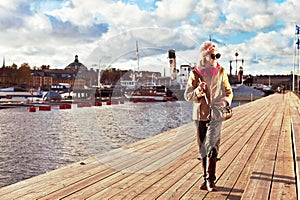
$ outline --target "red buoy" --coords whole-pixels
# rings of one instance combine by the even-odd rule
[[[102,102],[94,102],[93,105],[96,106],[102,106]]]
[[[71,107],[71,104],[60,104],[59,107],[61,109],[71,109],[72,105]]]
[[[36,107],[32,106],[30,107],[29,108],[29,112],[36,112]]]
[[[78,103],[77,106],[79,108],[86,107],[90,107],[93,105],[91,103],[85,102],[81,102],[83,103]]]
[[[111,101],[111,104],[114,105],[118,105],[120,103],[117,101]]]
[[[39,111],[51,111],[51,106],[47,105],[43,105],[45,106],[39,106]]]

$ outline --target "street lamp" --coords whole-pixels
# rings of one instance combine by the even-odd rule
[[[236,78],[238,74],[237,70],[238,68],[238,61],[241,61],[242,62],[242,66],[243,68],[244,61],[243,57],[242,59],[238,59],[239,53],[236,51],[234,55],[235,56],[235,60],[230,60],[229,63],[230,61],[230,78],[232,74],[232,62],[235,61],[236,65],[235,76]]]
[[[33,103],[33,96],[34,88],[33,90],[34,85],[33,81],[34,75],[34,73],[29,74],[31,75],[31,84],[30,93],[32,98],[31,103]]]
[[[238,58],[237,60],[238,55],[239,55],[237,51],[236,51],[235,55],[236,59],[235,62],[236,60],[236,68],[235,75],[237,75],[237,64]]]

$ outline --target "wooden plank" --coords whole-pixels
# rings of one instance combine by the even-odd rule
[[[297,199],[297,193],[296,188],[295,175],[293,165],[294,165],[293,158],[293,152],[291,136],[291,124],[290,107],[288,104],[290,104],[290,98],[286,94],[285,99],[286,106],[285,108],[283,122],[281,129],[281,136],[278,145],[278,149],[276,163],[273,178],[271,191],[270,195],[270,199]]]
[[[35,193],[35,194],[39,193],[43,193],[48,189],[44,186],[46,185],[53,190],[53,187],[56,182],[56,184],[57,188],[65,183],[59,181],[63,180],[64,178],[68,179],[68,177],[81,178],[75,176],[77,175],[76,171],[80,173],[88,173],[89,169],[93,169],[98,164],[92,165],[94,164],[88,165],[80,165],[80,163],[75,163],[70,166],[61,168],[57,170],[56,169],[54,174],[53,171],[42,175],[40,175],[31,179],[25,180],[16,184],[11,185],[0,189],[0,199],[4,199],[3,198],[7,199],[16,198],[20,198],[24,195],[28,194],[29,193]],[[58,174],[55,173],[57,172]]]
[[[135,196],[131,197],[128,195],[124,196],[124,198],[129,199],[156,199],[167,190],[172,186],[178,182],[180,180],[188,173],[198,166],[199,162],[195,159],[192,160],[190,159],[185,161],[179,165],[166,169],[160,173],[158,173],[162,176],[157,176],[157,172],[155,175],[153,174],[144,178],[141,183],[147,183],[148,181],[153,184],[151,184],[147,187],[141,192],[138,191],[138,195],[133,195]],[[124,193],[123,192],[118,195],[113,197],[112,199],[118,199],[123,198]]]
[[[239,122],[239,123],[236,130],[232,131],[233,137],[230,137],[230,139],[222,140],[224,139],[223,134],[229,134],[226,130],[222,133],[220,150],[220,154],[222,158],[220,162],[218,162],[217,167],[217,177],[221,177],[224,172],[224,170],[228,169],[228,163],[231,163],[235,158],[240,151],[241,147],[245,146],[244,145],[243,143],[239,143],[241,138],[249,138],[248,134],[250,129],[250,133],[251,132],[254,132],[255,128],[252,127],[253,131],[251,131],[251,126],[259,127],[257,126],[261,123],[257,123],[261,117],[262,124],[263,122],[265,117],[268,116],[273,116],[269,114],[271,113],[267,113],[263,110],[262,111],[258,110],[258,112],[254,116],[249,119],[249,117],[245,119],[241,120],[235,120]],[[197,196],[199,199],[204,198],[206,198],[208,194],[207,192],[199,191],[199,188],[198,190],[199,184],[198,186],[198,187],[193,187],[190,191],[188,191],[184,198],[187,199],[194,197],[192,196]],[[230,188],[225,188],[225,185],[223,188],[217,187],[221,190],[218,192],[223,194],[225,190],[228,192],[232,189]],[[217,180],[217,186],[219,186],[219,180]],[[275,109],[268,109],[269,111],[270,112]],[[268,102],[265,106],[269,106]],[[256,105],[252,105],[255,106],[256,108]],[[273,107],[268,107],[271,108]],[[252,109],[254,108],[249,108]]]
[[[291,119],[292,125],[291,123],[292,133],[292,138],[293,148],[295,167],[296,178],[297,188],[298,193],[300,190],[300,146],[300,135],[299,137],[300,129],[300,121],[299,112],[300,114],[299,98],[293,93],[291,93],[291,96],[292,100],[290,104]],[[300,199],[299,195],[297,199]]]
[[[249,129],[248,128],[244,126],[245,130]],[[221,144],[221,148],[223,149],[223,144]],[[256,119],[250,119],[253,120],[254,123]],[[153,191],[148,192],[151,193],[153,193]],[[249,122],[249,120],[246,121]],[[231,146],[231,144],[228,145]],[[237,133],[239,132],[238,130]],[[237,115],[236,117],[238,117]],[[232,133],[232,132],[231,131],[231,133]],[[222,158],[222,160],[223,160],[223,159]],[[200,169],[199,168],[199,170],[200,170]],[[197,188],[197,190],[198,190],[198,189]]]
[[[261,139],[256,146],[255,149],[246,164],[245,167],[241,173],[239,178],[233,188],[231,193],[230,194],[227,198],[231,199],[232,198],[241,198],[243,192],[248,180],[250,179],[251,171],[255,170],[253,164],[258,161],[257,160],[261,150],[258,151],[258,149],[262,149],[265,143],[268,136],[267,134],[264,134]],[[273,123],[274,123],[274,121],[270,122]],[[253,190],[256,192],[254,188]],[[274,102],[275,104],[277,103],[275,102]]]
[[[273,105],[270,105],[270,106],[266,113],[267,114],[267,118],[265,118],[265,120],[261,122],[261,126],[256,130],[253,136],[247,145],[248,150],[250,154],[249,153],[248,158],[245,158],[244,165],[244,167],[240,173],[236,181],[232,187],[232,189],[227,197],[229,199],[234,199],[238,198],[239,199],[241,198],[245,188],[251,175],[251,173],[254,169],[254,165],[257,161],[259,158],[259,156],[265,143],[268,138],[268,134],[266,134],[268,129],[269,124],[273,122],[272,119],[274,115],[275,114],[269,111],[275,111],[274,107],[270,107]],[[274,104],[276,108],[276,102],[274,102]]]
[[[221,137],[224,142],[228,141],[232,141],[230,140],[235,137],[236,131],[238,130],[247,123],[246,123],[249,119],[249,116],[254,116],[250,118],[251,119],[256,116],[261,114],[266,110],[264,109],[271,105],[266,101],[259,104],[260,108],[260,109],[255,108],[257,107],[257,101],[254,105],[254,102],[247,104],[243,105],[242,109],[238,108],[234,108],[233,111],[234,114],[232,118],[224,122],[223,125],[222,133]],[[256,111],[254,115],[253,110],[257,110]]]
[[[243,194],[242,199],[267,199],[269,195],[273,173],[275,162],[278,142],[280,134],[280,129],[284,111],[282,104],[278,104],[277,110],[275,112],[273,120],[269,125],[267,130],[265,134],[267,134],[268,138],[266,142],[262,148],[258,158],[253,169],[252,174]]]
[[[208,193],[207,191],[199,190],[199,186],[202,181],[200,163],[196,158],[197,152],[197,147],[195,139],[195,130],[193,122],[180,127],[137,142],[112,151],[83,161],[83,166],[79,162],[4,188],[0,188],[0,199],[114,199],[242,199],[257,199],[266,198],[277,199],[289,197],[297,198],[296,183],[293,179],[294,174],[293,165],[291,130],[299,131],[299,118],[300,103],[299,98],[289,94],[285,94],[283,102],[282,95],[274,94],[234,109],[234,116],[223,124],[220,152],[221,160],[217,165],[217,192]],[[300,152],[300,141],[297,145],[298,136],[294,135],[295,152]],[[293,120],[293,128],[289,121]]]
[[[165,176],[165,174],[171,173],[172,171],[182,165],[189,160],[191,160],[191,156],[195,155],[195,148],[192,150],[188,150],[185,146],[173,152],[171,149],[169,157],[164,156],[159,159],[152,161],[140,171],[135,172],[139,174],[138,179],[134,173],[133,176],[129,176],[121,181],[117,183],[112,185],[104,190],[99,192],[91,197],[90,199],[98,199],[101,197],[106,197],[111,198],[114,196],[119,196],[126,199],[131,199],[141,191],[145,190],[146,188],[150,186],[155,182]],[[143,171],[153,171],[150,173],[143,173]],[[177,159],[171,155],[174,154],[178,156]],[[181,151],[185,151],[184,155]],[[179,157],[178,153],[181,155]],[[122,190],[119,188],[122,187]],[[151,170],[155,169],[155,171]]]
[[[224,170],[220,177],[217,181],[217,188],[218,192],[212,193],[208,193],[206,197],[209,198],[219,198],[229,196],[234,186],[239,178],[245,178],[240,176],[246,165],[249,164],[249,159],[253,153],[259,146],[261,140],[263,140],[264,132],[267,126],[270,122],[272,118],[272,112],[266,112],[248,129],[244,136],[240,138],[238,142],[231,151],[227,153],[221,161],[224,161],[220,167],[220,168]],[[272,109],[269,110],[272,111]]]
[[[133,157],[122,164],[124,166],[120,168],[118,167],[112,167],[119,170],[113,173],[107,174],[107,178],[117,173],[117,175],[122,174],[125,172],[131,172],[126,175],[121,177],[125,178],[133,173],[144,173],[155,168],[153,165],[160,158],[167,158],[164,160],[171,159],[175,159],[176,157],[172,155],[172,152],[178,151],[182,153],[186,148],[187,143],[189,146],[191,139],[187,137],[183,139],[172,136],[170,142],[178,145],[171,145],[166,147],[173,147],[170,148],[159,149],[155,151],[149,152],[146,155],[144,151],[143,154],[137,154],[144,159],[140,159]],[[109,186],[106,188],[99,187],[97,186],[103,184],[101,180],[108,183],[106,179],[100,178],[104,174],[100,174],[90,179],[86,179],[82,181],[73,184],[69,187],[50,194],[46,198],[61,198],[69,196],[72,197],[72,194],[78,196],[77,191],[80,195],[89,196],[92,191],[84,189],[90,187],[95,187],[100,189],[106,191],[108,190],[110,195],[113,194],[112,189],[107,189],[111,187]],[[152,169],[148,166],[152,164],[152,165]],[[95,189],[93,192],[97,192]]]
[[[200,173],[201,167],[200,169],[200,165],[198,165],[195,167],[183,177],[157,198],[157,200],[165,200],[167,199],[172,200],[177,199],[181,199],[182,197],[190,188],[195,187],[195,184],[202,178],[203,174]]]
[[[245,133],[248,129],[249,131],[249,127],[253,125],[258,120],[256,117],[260,116],[258,115],[256,115],[255,118],[248,120],[250,119],[245,119],[245,123],[249,126],[245,126],[244,122],[239,124],[241,129],[237,129],[236,131],[232,131],[229,133],[235,132],[235,140],[232,140],[232,143],[225,142],[229,140],[226,140],[221,143],[221,146],[222,152],[219,153],[222,154],[224,149],[224,151],[226,152],[230,151],[227,149],[232,149],[233,150],[229,152],[235,152],[234,155],[227,156],[232,159],[236,157],[236,153],[240,151],[236,151],[231,147],[234,146],[236,144],[238,139],[243,138],[243,133]],[[228,163],[227,160],[222,157],[222,160],[218,163]],[[223,169],[227,167],[226,166],[222,166],[219,168]],[[267,116],[265,113],[261,112],[261,114]],[[241,146],[243,146],[242,144]],[[229,162],[231,162],[230,160]],[[247,138],[246,139],[247,141]]]

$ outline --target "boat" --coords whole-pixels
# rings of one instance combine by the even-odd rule
[[[173,92],[165,86],[163,85],[149,84],[145,84],[141,86],[133,91],[129,93],[125,93],[125,97],[131,101],[136,102],[148,102],[167,101],[172,101],[177,99],[173,96]]]
[[[131,101],[137,102],[141,101],[142,102],[146,101],[147,102],[165,101],[182,100],[184,99],[184,93],[185,89],[188,79],[189,73],[191,70],[191,66],[188,64],[181,65],[180,68],[179,75],[177,76],[176,64],[175,55],[175,50],[168,50],[169,55],[169,59],[172,59],[172,62],[170,61],[172,73],[171,74],[174,79],[170,78],[164,80],[168,80],[169,84],[162,85],[154,83],[154,77],[152,73],[152,82],[144,84],[137,79],[136,78],[136,74],[134,69],[130,77],[132,80],[120,80],[121,86],[125,87],[125,91],[124,96]],[[137,70],[139,73],[139,57],[138,44],[136,41],[136,50]]]
[[[94,93],[96,99],[98,99],[102,101],[103,100],[110,100],[113,94],[114,90],[114,86],[110,85],[105,85],[100,83],[100,85],[96,88],[95,93],[95,95]]]
[[[62,100],[62,98],[60,94],[58,92],[54,91],[50,90],[52,91],[49,91],[43,94],[42,99],[44,101],[58,101]]]
[[[133,90],[137,88],[139,83],[139,80],[136,80],[136,76],[135,71],[132,71],[131,75],[129,77],[132,79],[125,80],[122,78],[121,77],[120,83],[121,87],[122,87],[126,90]]]
[[[14,92],[14,87],[9,87],[7,88],[0,88],[0,92]]]
[[[170,86],[168,86],[172,91],[175,96],[176,96],[178,100],[185,100],[184,95],[189,77],[191,70],[192,72],[193,67],[189,64],[181,64],[179,70],[178,74],[175,77],[173,81],[172,79]]]

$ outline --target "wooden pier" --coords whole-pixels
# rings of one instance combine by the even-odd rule
[[[202,182],[200,163],[197,159],[197,151],[193,122],[155,136],[67,166],[17,183],[0,189],[0,200],[23,199],[130,199],[232,199],[299,199],[297,192],[299,188],[300,150],[300,137],[299,133],[300,123],[300,99],[292,93],[285,94],[275,94],[238,107],[234,109],[234,116],[229,120],[224,122],[219,155],[221,159],[217,164],[217,192],[210,192],[199,190],[199,186]]]

